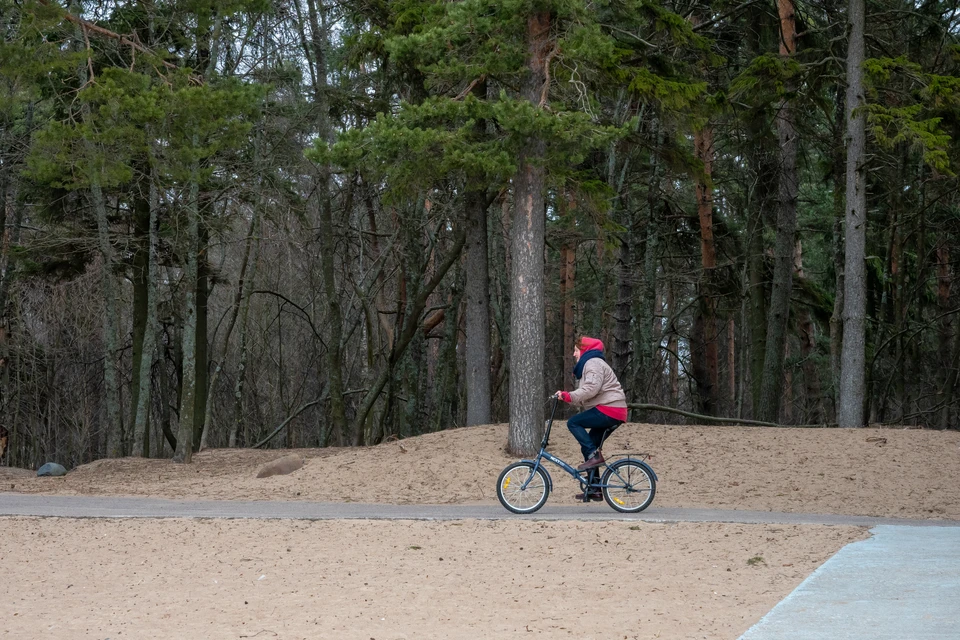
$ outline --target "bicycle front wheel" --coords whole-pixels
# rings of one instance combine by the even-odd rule
[[[497,496],[502,505],[511,512],[519,514],[527,514],[535,512],[546,503],[550,490],[545,471],[529,462],[517,462],[506,467],[499,476],[497,486]]]
[[[617,462],[609,466],[601,481],[603,486],[602,493],[607,503],[615,510],[626,513],[634,513],[642,511],[652,503],[656,492],[656,480],[646,467],[637,460],[626,459]]]

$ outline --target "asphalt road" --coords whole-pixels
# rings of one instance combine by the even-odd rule
[[[0,516],[37,516],[83,518],[203,518],[304,519],[309,520],[350,519],[458,520],[463,519],[508,520],[514,519],[599,521],[608,520],[659,522],[710,522],[756,524],[801,524],[846,525],[873,527],[879,525],[960,527],[960,521],[897,519],[855,516],[702,509],[659,508],[654,506],[639,514],[620,514],[601,502],[584,505],[546,505],[537,513],[522,516],[510,513],[499,505],[399,505],[339,503],[252,501],[205,501],[103,496],[60,496],[8,493],[0,493]]]

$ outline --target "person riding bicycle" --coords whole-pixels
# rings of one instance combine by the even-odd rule
[[[604,344],[598,339],[582,336],[577,340],[573,353],[576,363],[573,371],[578,386],[573,392],[557,391],[555,395],[565,402],[583,407],[583,411],[569,418],[567,427],[581,446],[584,462],[576,468],[580,471],[590,470],[590,483],[594,483],[595,469],[605,463],[600,447],[605,437],[627,420],[627,406],[625,394],[614,372],[604,359],[603,354]],[[590,490],[588,500],[602,500],[600,490]],[[584,500],[584,494],[577,494],[576,499]]]

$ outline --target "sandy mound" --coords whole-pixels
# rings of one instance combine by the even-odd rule
[[[618,430],[605,447],[608,458],[618,453],[645,453],[660,479],[654,507],[697,507],[960,520],[960,432],[882,429],[847,430],[629,424]],[[507,425],[487,425],[445,431],[366,448],[295,449],[305,462],[304,467],[288,475],[256,479],[259,466],[294,452],[287,450],[207,450],[196,455],[192,465],[177,465],[168,460],[104,459],[78,468],[61,478],[4,477],[2,490],[30,493],[132,495],[174,498],[255,500],[299,500],[405,504],[495,503],[495,481],[500,470],[514,459],[502,451],[507,437]],[[578,462],[579,449],[562,422],[555,424],[550,450],[569,462]],[[561,470],[550,465],[555,487],[550,504],[572,504],[578,485]]]
[[[527,637],[696,638],[735,640],[841,546],[869,534],[857,527],[628,523],[611,510],[609,522],[539,522],[517,517],[494,522],[146,520],[0,518],[0,564],[10,567],[0,585],[0,613],[10,637],[231,638],[458,639]],[[621,452],[646,453],[660,480],[655,506],[766,510],[960,520],[960,433],[907,430],[814,430],[629,424],[619,430],[606,447],[607,458]],[[177,465],[168,460],[103,460],[75,469],[60,479],[2,474],[2,491],[249,500],[361,501],[371,503],[494,503],[496,475],[513,459],[503,452],[508,427],[492,425],[452,430],[366,448],[286,451],[212,450],[197,454],[192,465]],[[293,453],[306,464],[288,475],[256,479],[260,466]],[[557,424],[551,451],[576,463],[580,450],[561,422]],[[577,484],[552,466],[555,488],[550,503],[572,503]]]

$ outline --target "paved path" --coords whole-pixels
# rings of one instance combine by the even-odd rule
[[[952,527],[913,528],[884,525],[871,529],[872,537],[846,546],[827,561],[759,622],[742,636],[741,640],[955,640],[960,639],[960,528]]]
[[[650,508],[638,514],[622,514],[614,511],[604,504],[545,506],[534,514],[523,516],[509,513],[499,505],[381,505],[375,504],[255,501],[214,501],[172,500],[134,497],[64,496],[0,493],[0,516],[51,516],[85,518],[254,518],[319,520],[328,519],[383,519],[450,520],[469,519],[502,520],[530,519],[537,520],[625,520],[655,522],[715,522],[757,524],[811,524],[864,526],[893,525],[916,527],[943,526],[960,528],[960,521],[934,521],[850,516],[705,509]]]

